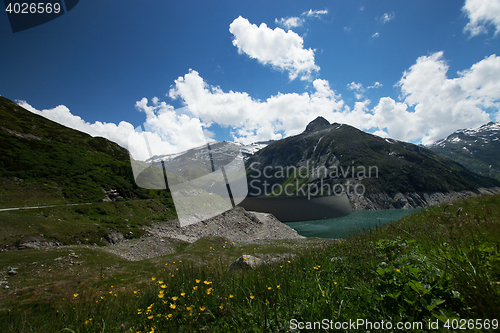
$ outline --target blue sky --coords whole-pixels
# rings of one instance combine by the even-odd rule
[[[30,110],[66,125],[96,135],[106,137],[130,149],[137,159],[147,158],[142,148],[134,145],[134,128],[144,123],[154,154],[177,152],[202,144],[206,137],[218,140],[249,142],[281,138],[302,132],[309,121],[321,115],[331,122],[347,123],[368,132],[405,141],[428,144],[445,137],[456,129],[479,126],[489,121],[497,121],[500,99],[500,0],[433,1],[223,1],[218,2],[141,0],[103,1],[85,0],[61,17],[40,26],[12,34],[6,13],[0,15],[0,94],[19,103]]]

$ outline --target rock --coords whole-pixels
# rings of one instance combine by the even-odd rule
[[[17,268],[9,267],[8,274],[11,275],[17,275],[18,273],[15,269]]]
[[[125,239],[124,238],[123,234],[116,230],[112,229],[110,229],[108,233],[104,238],[111,244],[116,244],[121,242]]]
[[[256,257],[249,255],[243,255],[240,257],[234,262],[229,267],[230,271],[234,271],[244,269],[253,269],[263,264],[264,262],[260,259]]]

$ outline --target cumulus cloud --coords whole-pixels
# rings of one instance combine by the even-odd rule
[[[379,103],[373,110],[374,114],[371,125],[380,128],[386,127],[391,137],[403,140],[416,140],[421,138],[423,144],[430,144],[445,137],[459,128],[476,127],[490,121],[490,116],[484,109],[500,107],[500,57],[493,55],[473,65],[467,70],[459,72],[457,78],[449,79],[447,73],[449,68],[443,56],[443,52],[439,52],[426,56],[419,57],[414,65],[405,73],[398,83],[402,94],[403,102],[396,102],[388,97],[380,99]],[[413,108],[414,112],[408,109]]]
[[[490,24],[495,27],[495,37],[500,33],[500,0],[466,0],[462,10],[469,18],[469,23],[464,28],[464,33],[470,33],[471,37],[484,33],[488,33],[486,26]]]
[[[123,121],[118,124],[98,122],[90,123],[75,115],[64,105],[59,105],[52,109],[37,110],[25,101],[17,101],[20,106],[34,113],[73,129],[92,135],[106,138],[128,149],[134,158],[138,160],[144,160],[150,157],[149,152],[142,143],[145,135],[153,155],[173,153],[180,152],[206,143],[202,125],[198,118],[177,114],[172,107],[163,102],[159,104],[159,99],[155,97],[152,101],[154,105],[148,105],[148,101],[145,97],[136,103],[136,109],[146,114],[146,120],[143,125],[142,133],[135,131],[134,126],[127,122]]]
[[[279,70],[288,70],[290,81],[300,76],[301,80],[311,80],[312,73],[319,71],[319,67],[315,64],[314,55],[314,50],[310,49],[304,49],[302,37],[290,30],[286,32],[280,28],[270,29],[264,22],[259,26],[250,23],[247,19],[240,16],[231,23],[229,30],[234,36],[233,45],[237,47],[240,54],[245,53],[250,57],[265,65],[270,65]]]
[[[395,15],[394,13],[384,13],[380,19],[383,24],[387,23],[393,19],[394,19]]]
[[[380,36],[378,32],[374,33],[371,37],[372,38],[378,38]]]

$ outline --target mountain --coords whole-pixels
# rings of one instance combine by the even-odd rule
[[[138,188],[134,179],[128,151],[116,144],[104,138],[92,136],[66,127],[26,110],[8,99],[0,96],[0,193],[2,198],[0,208],[36,205],[69,203],[92,202],[120,198],[148,198],[169,196],[168,191],[152,191]]]
[[[438,154],[446,157],[460,163],[469,169],[483,175],[493,177],[500,181],[500,123],[491,122],[474,129],[461,129],[454,132],[445,139],[435,143],[429,149]]]
[[[194,154],[198,154],[198,156],[206,156],[207,144],[197,147],[178,153],[159,155],[155,155],[144,162],[156,166],[161,167],[161,161],[167,163],[175,159],[182,159],[188,156],[194,156]],[[249,144],[243,144],[237,143],[239,146],[244,160],[246,160],[252,156],[257,151],[264,148],[276,140],[270,140],[268,141],[264,141],[256,142]],[[214,149],[219,149],[218,146],[221,142],[213,142],[210,144],[214,145]]]
[[[409,143],[383,138],[363,132],[349,125],[335,123],[329,124],[325,118],[319,117],[307,125],[303,133],[277,141],[258,151],[246,161],[249,196],[276,195],[307,195],[323,188],[323,194],[331,194],[344,189],[349,195],[353,208],[388,208],[419,207],[430,204],[432,193],[446,193],[464,191],[476,191],[480,188],[500,187],[499,181],[474,173],[458,163],[437,154],[425,148]]]

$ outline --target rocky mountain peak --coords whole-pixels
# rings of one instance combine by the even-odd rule
[[[325,126],[329,126],[330,124],[326,119],[320,116],[318,116],[318,117],[309,123],[306,128],[304,132],[311,132],[316,130]]]

